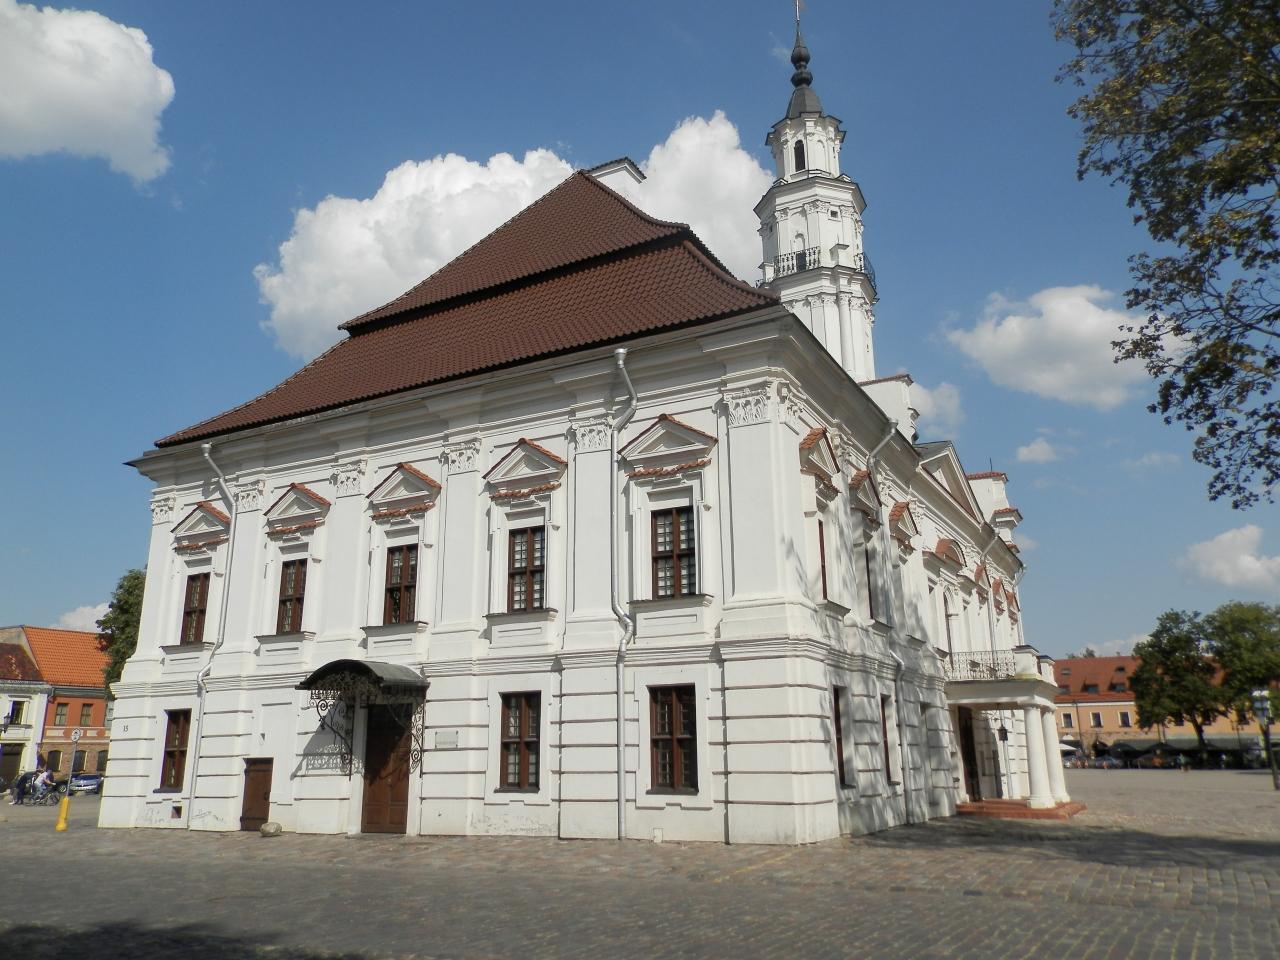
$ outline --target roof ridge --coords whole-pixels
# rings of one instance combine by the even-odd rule
[[[616,191],[608,187],[584,170],[575,170],[561,182],[528,205],[522,208],[413,286],[380,306],[371,309],[339,325],[339,329],[350,332],[381,320],[391,320],[426,306],[437,307],[452,303],[485,291],[502,288],[558,269],[593,260],[601,256],[614,255],[623,250],[642,245],[634,242],[624,243],[590,255],[564,261],[556,265],[513,276],[504,281],[479,286],[465,292],[420,305],[407,305],[388,314],[382,314],[413,291],[423,286],[517,220],[537,209],[570,184],[579,181],[591,184],[606,196],[649,225],[676,235],[683,231],[692,232],[687,224],[659,219],[647,213]]]
[[[683,240],[681,245],[686,246],[702,264],[709,274],[731,289],[751,294],[762,299],[767,303],[779,303],[781,299],[777,294],[763,288],[758,288],[737,278],[709,251],[692,230],[688,231],[690,239]]]

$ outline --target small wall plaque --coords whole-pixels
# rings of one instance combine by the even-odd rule
[[[458,731],[454,730],[436,730],[434,736],[434,747],[437,749],[452,749],[458,747]]]

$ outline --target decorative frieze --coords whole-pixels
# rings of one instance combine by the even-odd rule
[[[478,438],[472,438],[467,440],[448,445],[443,449],[442,458],[451,474],[475,471],[478,465],[481,443]]]
[[[724,399],[728,412],[729,426],[737,427],[767,422],[770,418],[770,393],[768,385],[761,385],[725,395]]]
[[[250,511],[260,509],[263,495],[265,491],[265,480],[260,479],[237,485],[233,491],[237,511]]]
[[[154,524],[169,523],[172,519],[177,501],[175,495],[166,495],[152,499],[150,505]]]
[[[342,497],[360,495],[363,491],[363,479],[367,466],[367,462],[364,458],[356,461],[336,464],[331,474],[330,479],[337,496]]]
[[[610,421],[606,418],[595,418],[587,420],[577,421],[572,424],[570,429],[572,433],[576,448],[579,453],[608,449],[612,430]]]

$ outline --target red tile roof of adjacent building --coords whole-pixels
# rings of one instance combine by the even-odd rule
[[[47,682],[58,685],[101,688],[105,686],[103,673],[109,658],[98,648],[98,634],[91,632],[24,626],[23,629],[41,673]]]
[[[245,404],[157,441],[163,447],[332,409],[462,377],[663,330],[715,320],[779,303],[773,294],[753,288],[730,275],[687,226],[656,221],[586,174],[578,173],[402,297],[347,324],[349,336],[277,386]]]
[[[1133,695],[1129,687],[1129,679],[1141,662],[1138,658],[1130,656],[1067,658],[1056,660],[1054,664],[1055,682],[1060,686],[1069,686],[1069,693],[1059,693],[1055,699],[1058,703],[1077,702],[1133,701]],[[1126,690],[1122,691],[1109,691],[1111,683],[1124,681]],[[1096,686],[1097,693],[1087,693],[1083,690],[1087,686]]]
[[[5,643],[0,643],[0,680],[39,682],[43,680],[38,668],[23,647],[17,644]]]

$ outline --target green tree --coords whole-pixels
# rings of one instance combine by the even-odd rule
[[[1083,124],[1084,144],[1078,158],[1078,176],[1095,173],[1128,188],[1128,204],[1159,246],[1157,253],[1140,252],[1129,260],[1135,285],[1127,291],[1127,305],[1146,314],[1145,322],[1121,329],[1116,360],[1139,359],[1159,385],[1150,411],[1195,433],[1193,457],[1212,471],[1208,486],[1210,498],[1228,497],[1237,509],[1272,499],[1280,470],[1280,402],[1273,391],[1280,368],[1280,12],[1280,0],[1055,0],[1053,20],[1056,35],[1076,48],[1059,77],[1089,89],[1068,111]]]
[[[1222,685],[1225,702],[1242,715],[1252,714],[1252,691],[1280,683],[1280,605],[1272,606],[1263,603],[1230,602],[1219,607],[1205,618],[1210,653],[1223,671]]]
[[[1216,668],[1209,656],[1206,622],[1198,612],[1168,611],[1159,617],[1155,628],[1147,639],[1135,644],[1133,654],[1141,660],[1130,681],[1141,727],[1153,727],[1169,722],[1186,722],[1191,724],[1195,732],[1201,754],[1205,751],[1204,727],[1225,712],[1222,688],[1214,683]]]
[[[136,649],[145,585],[145,570],[131,569],[121,577],[115,589],[106,614],[97,621],[99,649],[108,654],[108,662],[104,670],[104,679],[109,691],[111,684],[120,678],[124,664]]]

